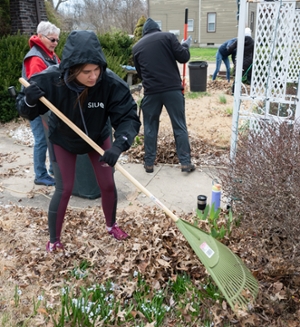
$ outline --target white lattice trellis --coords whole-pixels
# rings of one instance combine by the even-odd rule
[[[238,48],[237,67],[236,71],[235,104],[233,117],[231,151],[231,156],[235,155],[238,131],[240,122],[246,120],[250,121],[249,127],[254,129],[258,120],[271,118],[277,120],[286,120],[299,122],[300,112],[300,89],[299,85],[300,63],[300,11],[297,7],[297,1],[254,1],[257,5],[256,26],[254,38],[255,42],[251,84],[249,90],[241,83],[243,50],[241,43]],[[247,9],[246,2],[242,1],[240,9],[239,31],[238,39],[244,39],[244,28],[246,25],[246,13]]]

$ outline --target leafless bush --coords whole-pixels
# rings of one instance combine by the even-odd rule
[[[220,173],[220,179],[222,183],[224,194],[232,199],[232,204],[234,212],[242,217],[242,226],[250,228],[258,238],[258,247],[272,247],[278,257],[283,256],[284,260],[289,259],[298,261],[300,257],[299,240],[300,220],[300,135],[296,128],[298,124],[292,125],[286,122],[268,121],[257,121],[256,130],[248,130],[239,136],[237,147],[236,156],[229,161],[227,168]]]

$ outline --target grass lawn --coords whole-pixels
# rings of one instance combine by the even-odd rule
[[[217,50],[217,48],[196,48],[191,47],[190,49],[191,59],[189,60],[193,61],[197,60],[202,61],[207,61],[214,62]]]

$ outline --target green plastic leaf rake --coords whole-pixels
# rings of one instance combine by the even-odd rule
[[[233,253],[230,249],[215,239],[210,235],[191,224],[185,221],[180,219],[162,203],[132,176],[118,163],[114,167],[133,183],[139,189],[146,195],[168,215],[175,223],[207,270],[223,294],[229,304],[234,311],[240,308],[247,309],[247,304],[254,300],[258,293],[258,282],[251,273],[239,257]],[[91,139],[44,97],[38,99],[42,102],[73,130],[81,137],[101,155],[105,152]],[[30,85],[24,78],[19,78],[20,83],[26,87]]]
[[[210,235],[184,220],[178,219],[176,225],[185,237],[194,251],[209,273],[219,288],[233,310],[240,308],[244,308],[247,309],[247,304],[254,301],[258,293],[258,283],[252,274],[239,257],[233,253],[230,249],[220,242],[215,239]]]

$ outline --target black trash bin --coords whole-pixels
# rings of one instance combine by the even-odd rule
[[[75,173],[74,186],[72,191],[72,195],[84,198],[91,199],[95,199],[101,197],[101,191],[98,185],[94,171],[93,167],[87,154],[77,155],[76,162],[76,168]],[[46,137],[48,145],[48,149],[52,148],[48,139],[49,130],[48,125],[48,116],[51,112],[47,112],[47,113],[41,116],[43,123],[44,130]],[[111,131],[111,125],[109,121],[109,127]]]
[[[94,199],[101,197],[101,191],[98,185],[94,171],[88,155],[87,153],[82,155],[77,155],[76,164],[76,168],[74,184],[72,195],[78,196],[83,198]],[[110,119],[108,119],[107,125],[109,129],[110,133],[110,137],[111,143],[113,142],[112,129]]]
[[[87,154],[77,155],[76,164],[76,170],[73,190],[71,194],[82,198],[93,199],[99,198],[101,196],[101,192],[96,179],[93,167]]]
[[[204,61],[192,61],[194,62],[189,62],[188,67],[189,67],[189,71],[190,91],[193,92],[204,92],[206,91],[207,83],[207,71],[208,63]]]

